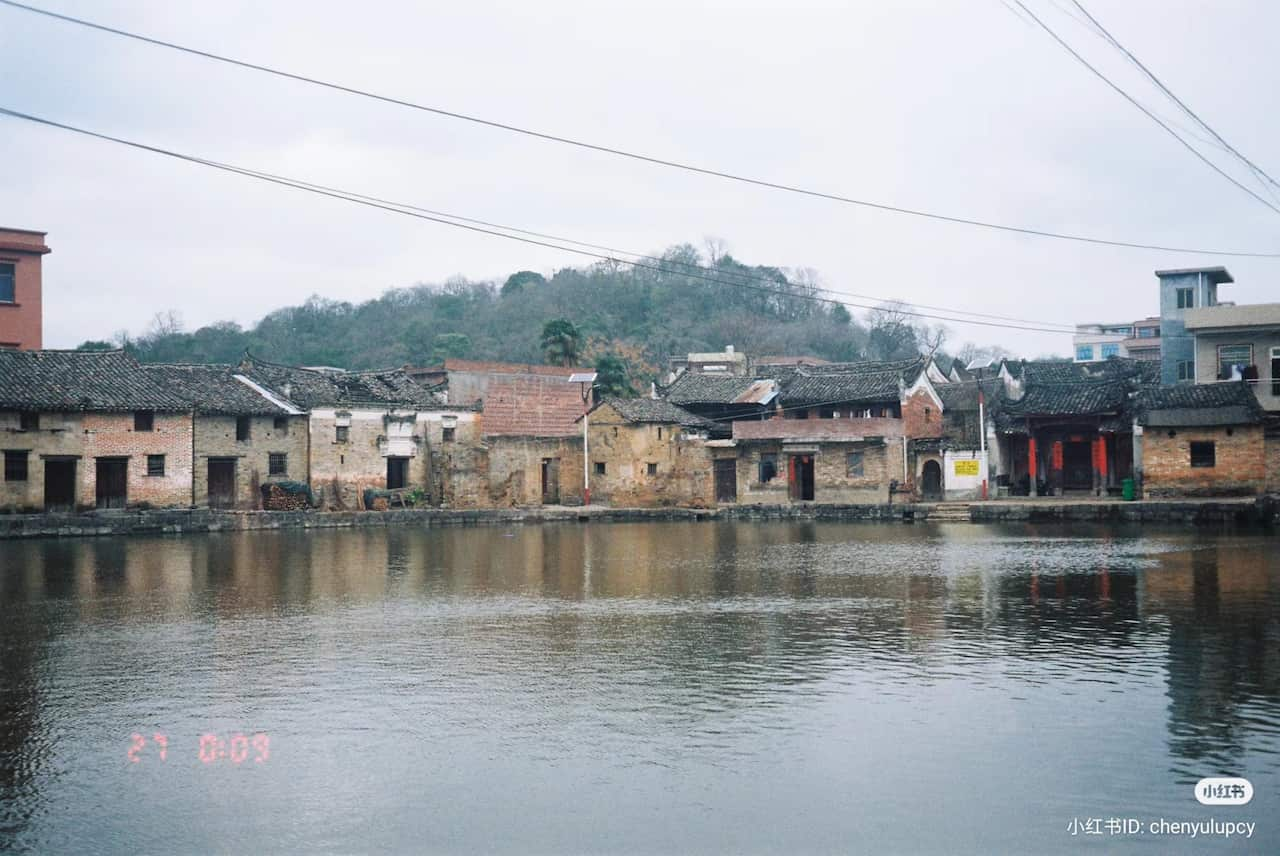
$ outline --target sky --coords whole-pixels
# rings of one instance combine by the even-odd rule
[[[29,0],[66,14],[420,103],[734,173],[957,216],[1140,243],[1267,252],[1280,251],[1280,217],[1217,175],[1001,0],[914,2],[466,2],[251,0]],[[0,6],[0,106],[191,154],[458,214],[643,252],[714,236],[742,262],[815,269],[825,287],[838,291],[1062,324],[1134,320],[1157,312],[1156,269],[1225,264],[1237,280],[1220,297],[1242,303],[1280,300],[1280,261],[1114,248],[1003,233],[859,208],[667,169],[374,102],[158,48]],[[565,252],[519,244],[279,187],[0,116],[0,226],[45,230],[45,346],[66,347],[126,330],[141,334],[157,312],[176,311],[188,330],[223,319],[250,325],[265,313],[314,295],[358,303],[393,288],[462,277],[502,282],[513,270],[553,271],[585,260]],[[1280,64],[1273,58],[1280,3],[1082,0],[1092,14],[1231,144],[1280,179]],[[1024,0],[1030,8],[1106,74],[1166,118],[1176,111],[1122,56],[1081,23],[1069,0]],[[1070,335],[949,323],[948,345],[1000,345],[1024,356],[1070,353]],[[1213,148],[1200,146],[1249,187],[1260,187]]]

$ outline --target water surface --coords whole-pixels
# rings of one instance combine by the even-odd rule
[[[1108,850],[1280,852],[1280,553],[1275,536],[1072,527],[735,522],[556,525],[499,528],[246,533],[184,537],[0,543],[0,849],[60,852],[1073,852],[1090,843]],[[1259,825],[1251,842],[1069,833],[1073,818],[1252,820]],[[1246,775],[1257,789],[1251,806],[1209,809],[1193,801],[1193,782],[1208,775]]]

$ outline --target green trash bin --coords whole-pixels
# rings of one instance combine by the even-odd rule
[[[1135,482],[1133,478],[1125,478],[1122,482],[1122,499],[1125,501],[1133,501],[1135,498]]]

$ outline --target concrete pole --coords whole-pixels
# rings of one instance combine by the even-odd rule
[[[584,460],[583,466],[584,486],[584,506],[590,505],[589,467],[588,440],[588,429],[589,409],[587,405],[587,401],[589,393],[589,387],[584,383],[583,399],[584,403],[583,430],[583,438]]]

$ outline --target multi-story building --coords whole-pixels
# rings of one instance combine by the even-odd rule
[[[1073,339],[1074,361],[1079,362],[1094,362],[1116,357],[1128,357],[1128,351],[1124,344],[1135,336],[1134,325],[1130,323],[1120,324],[1078,324]]]
[[[1185,319],[1188,312],[1218,305],[1217,291],[1220,284],[1234,282],[1233,276],[1222,266],[1155,271],[1159,281],[1161,358],[1161,383],[1167,385],[1192,382],[1196,380],[1195,361],[1195,336],[1186,326]]]
[[[42,348],[42,257],[51,251],[44,241],[46,233],[20,229],[0,228],[0,349],[32,350]]]
[[[1190,310],[1184,314],[1184,326],[1194,338],[1194,376],[1196,383],[1203,384],[1244,379],[1253,390],[1261,407],[1273,413],[1280,413],[1280,303],[1246,305],[1219,304]]]

